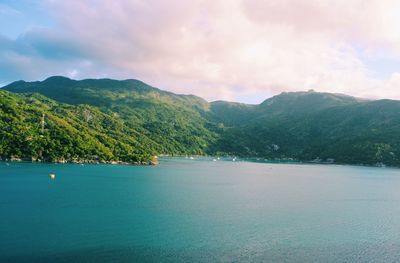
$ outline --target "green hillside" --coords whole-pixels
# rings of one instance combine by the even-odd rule
[[[380,164],[400,166],[400,102],[389,100],[368,101],[340,94],[320,93],[314,91],[283,93],[256,105],[219,101],[210,103],[196,96],[179,95],[152,87],[138,80],[129,80],[93,79],[78,81],[62,77],[52,77],[40,82],[15,82],[5,87],[1,93],[1,110],[2,140],[0,154],[3,158],[36,158],[48,160],[97,159],[108,161],[116,160],[130,162],[150,162],[152,155],[165,154],[188,155],[196,154],[227,155],[264,158],[271,160],[291,160],[375,165]],[[43,112],[46,117],[45,131],[41,131],[40,120]]]
[[[4,159],[16,159],[31,160],[56,161],[60,162],[69,161],[83,162],[92,161],[98,161],[105,162],[116,161],[134,163],[147,163],[151,162],[156,151],[157,146],[151,139],[128,127],[121,121],[111,115],[105,114],[94,107],[86,105],[71,105],[59,103],[38,94],[29,95],[15,94],[0,90],[0,156]]]
[[[155,142],[155,150],[161,154],[205,154],[208,144],[216,138],[213,125],[202,117],[208,110],[209,104],[199,97],[178,95],[157,89],[137,80],[128,80],[120,81],[107,79],[75,81],[64,77],[51,77],[42,82],[15,82],[4,88],[9,91],[28,94],[39,93],[57,101],[74,105],[89,105],[94,106],[104,113],[110,115],[124,123],[127,127],[136,131]]]
[[[242,156],[255,156],[273,159],[285,159],[292,158],[304,161],[317,161],[373,165],[379,163],[391,165],[400,165],[400,102],[387,100],[373,101],[360,100],[347,96],[334,94],[311,92],[296,92],[294,93],[284,93],[267,100],[256,107],[250,117],[239,125],[226,130],[217,143],[219,151]]]

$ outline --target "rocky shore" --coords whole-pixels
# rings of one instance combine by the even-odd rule
[[[159,164],[158,158],[157,156],[153,156],[153,157],[150,161],[132,162],[128,162],[116,160],[110,160],[88,159],[62,159],[46,160],[38,158],[30,157],[32,158],[21,158],[13,156],[12,156],[8,158],[6,157],[0,157],[0,161],[21,162],[33,162],[54,163],[58,163],[65,164],[69,163],[74,164],[101,164],[124,165],[155,165]]]

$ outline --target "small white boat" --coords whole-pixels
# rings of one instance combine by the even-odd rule
[[[214,159],[212,160],[215,162],[218,160]]]
[[[48,175],[50,179],[54,180],[56,177],[57,176],[53,173],[51,173]]]
[[[190,157],[191,160],[195,159],[193,158],[195,157]]]

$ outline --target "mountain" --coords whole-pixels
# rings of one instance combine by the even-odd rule
[[[0,112],[3,122],[12,131],[3,136],[0,155],[4,157],[17,156],[41,156],[51,160],[61,157],[68,160],[73,156],[56,152],[52,158],[47,157],[56,150],[51,148],[46,154],[37,151],[20,153],[11,151],[12,145],[18,145],[17,149],[25,148],[23,130],[35,128],[32,132],[40,136],[40,116],[44,111],[52,123],[45,126],[49,141],[64,145],[54,132],[69,132],[70,145],[80,145],[74,141],[88,136],[87,152],[75,153],[74,158],[88,158],[95,155],[104,160],[119,160],[139,162],[148,162],[154,154],[165,154],[188,155],[194,154],[231,155],[262,158],[273,160],[290,160],[369,165],[383,164],[400,167],[400,102],[391,100],[364,100],[341,94],[323,93],[312,91],[283,93],[268,99],[258,105],[252,105],[222,101],[208,102],[201,98],[191,95],[180,95],[158,89],[137,80],[92,79],[77,81],[62,77],[51,77],[43,81],[31,82],[18,81],[4,87],[0,97],[2,108]],[[6,122],[11,109],[15,110],[20,122],[12,123]],[[112,142],[124,143],[123,150],[118,149]],[[24,129],[20,129],[18,125],[25,125]],[[87,111],[92,118],[87,119]],[[37,104],[32,105],[31,99]],[[72,127],[67,127],[64,122]]]
[[[108,115],[115,116],[129,128],[150,139],[155,143],[154,150],[160,154],[205,154],[207,145],[216,138],[216,134],[213,130],[212,124],[202,117],[208,110],[209,104],[204,100],[196,96],[178,95],[157,89],[137,80],[128,80],[120,81],[108,79],[91,79],[79,81],[57,76],[49,78],[41,82],[14,82],[3,89],[16,93],[23,93],[28,94],[39,93],[58,102],[74,105],[91,105]]]
[[[6,91],[0,90],[0,136],[1,140],[0,149],[0,158],[7,159],[40,160],[57,162],[72,161],[80,162],[95,161],[114,161],[134,163],[150,163],[155,153],[155,142],[124,125],[122,121],[104,113],[94,107],[86,105],[71,105],[59,103],[39,94],[27,95],[13,94]]]
[[[331,162],[358,164],[371,164],[382,163],[390,165],[398,165],[400,153],[400,115],[400,102],[387,100],[373,101],[361,100],[346,96],[333,94],[310,92],[298,92],[281,94],[265,101],[256,107],[251,118],[239,125],[227,130],[218,143],[220,152],[229,152],[246,156],[257,156],[271,158],[292,158],[305,161],[315,160]]]

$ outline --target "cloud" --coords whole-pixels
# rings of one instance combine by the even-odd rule
[[[351,0],[307,0],[287,1],[236,0],[228,1],[219,0],[167,1],[158,0],[112,1],[101,0],[75,1],[48,1],[44,5],[56,22],[53,27],[32,29],[11,43],[0,39],[0,70],[14,74],[0,73],[0,79],[12,80],[17,76],[25,78],[43,78],[53,74],[69,75],[78,78],[92,77],[137,78],[159,87],[181,93],[192,93],[211,100],[218,99],[243,100],[255,102],[282,91],[313,89],[320,91],[340,92],[358,96],[400,98],[396,72],[389,72],[390,79],[375,78],[376,67],[365,62],[365,55],[377,59],[383,53],[388,54],[400,63],[400,35],[396,27],[399,23],[399,2],[390,0],[372,1]]]
[[[0,3],[0,15],[5,16],[22,16],[22,14],[17,10],[7,5],[3,4]]]

